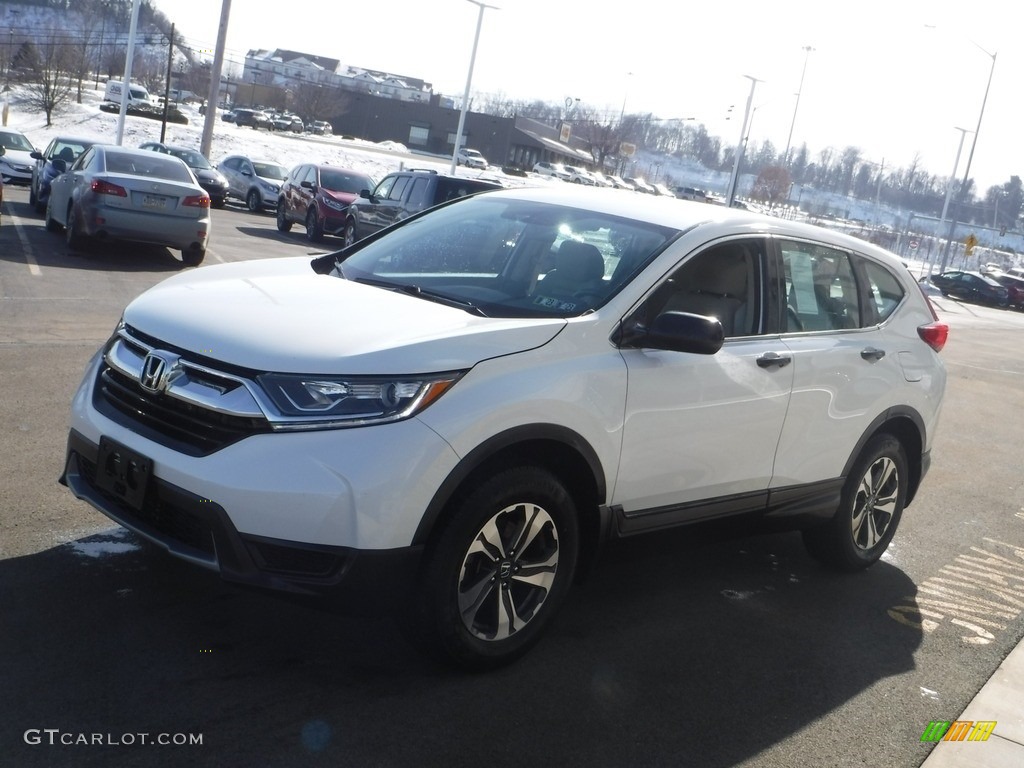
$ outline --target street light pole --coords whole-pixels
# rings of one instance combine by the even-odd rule
[[[742,125],[726,199],[726,206],[731,207],[734,201],[741,159],[743,154],[748,122],[750,120],[752,103],[755,90],[757,83],[762,81],[749,75],[745,75],[751,82],[751,86],[746,105],[745,113]]]
[[[489,8],[500,10],[497,6],[488,5],[478,0],[466,0],[480,7],[478,17],[468,72],[453,149],[450,168],[450,172],[453,176],[456,171],[458,153],[462,143],[462,138],[468,106],[472,78],[480,33],[485,9]]]
[[[796,96],[796,101],[786,146],[783,156],[785,166],[788,167],[790,158],[789,156],[794,129],[805,77],[809,54],[815,50],[812,46],[805,46],[801,49],[806,53],[801,75],[800,82]]]
[[[958,201],[951,218],[940,268],[940,274],[946,270],[948,264],[952,242],[955,235],[955,230],[958,222],[957,218],[967,187],[972,162],[976,147],[997,59],[997,52],[991,53],[974,42],[976,47],[991,58],[991,65],[974,135],[958,197]]]

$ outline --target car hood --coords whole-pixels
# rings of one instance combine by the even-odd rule
[[[29,151],[14,149],[7,149],[4,154],[0,157],[0,161],[7,161],[11,164],[26,167],[34,166],[36,162],[31,156],[31,152]]]
[[[208,169],[192,169],[195,175],[199,181],[213,182],[223,184],[228,184],[225,178],[219,171]]]
[[[330,190],[321,188],[322,191],[325,196],[338,202],[344,205],[347,205],[353,202],[358,196],[358,195],[354,193]]]
[[[287,373],[354,374],[380,375],[424,373],[466,369],[485,359],[517,353],[546,344],[567,324],[562,318],[519,319],[485,318],[420,298],[313,272],[306,256],[203,267],[170,278],[139,296],[125,309],[124,320],[129,326],[166,344],[247,369]]]

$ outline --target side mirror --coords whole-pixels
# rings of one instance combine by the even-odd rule
[[[359,198],[372,199],[371,192],[367,189],[361,189],[358,194]]]
[[[724,341],[724,332],[721,324],[717,318],[676,311],[666,311],[656,317],[649,329],[635,328],[622,334],[622,341],[625,346],[636,348],[648,348],[696,354],[712,355],[718,352]]]
[[[65,160],[61,158],[53,158],[51,162],[54,169],[59,173],[65,173],[67,170],[67,164]]]
[[[30,153],[30,157],[36,160],[42,160],[44,155],[38,150],[34,150]]]

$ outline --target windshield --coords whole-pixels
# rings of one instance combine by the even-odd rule
[[[34,148],[27,138],[20,134],[12,132],[0,131],[0,145],[6,149],[15,150],[19,150],[31,152]]]
[[[286,169],[282,166],[270,163],[253,162],[254,169],[257,176],[277,180],[284,180],[288,174]]]
[[[483,196],[467,198],[410,221],[347,256],[336,269],[337,276],[423,296],[442,297],[489,317],[572,317],[601,306],[646,265],[678,231],[603,213],[550,204]]]
[[[362,175],[330,170],[321,170],[321,186],[330,191],[351,193],[358,195],[361,190],[372,189],[375,185],[372,179]]]
[[[201,153],[191,150],[177,150],[171,149],[169,153],[183,160],[189,167],[200,169],[210,169],[212,166]]]

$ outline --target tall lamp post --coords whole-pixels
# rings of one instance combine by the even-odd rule
[[[478,0],[466,0],[480,7],[466,82],[454,144],[450,168],[450,172],[453,176],[456,171],[458,153],[462,144],[462,138],[468,106],[472,78],[480,33],[485,9],[489,8],[500,10],[497,6],[488,5]]]
[[[974,135],[967,161],[963,179],[960,186],[957,204],[954,208],[950,222],[940,268],[940,274],[945,271],[948,265],[952,241],[955,235],[955,230],[958,222],[957,218],[967,187],[972,162],[976,147],[997,59],[997,53],[988,51],[976,43],[974,45],[991,58],[991,65]]]
[[[744,146],[746,138],[748,122],[750,120],[752,103],[755,90],[757,83],[762,81],[749,75],[745,75],[751,82],[750,90],[746,104],[745,113],[737,147],[733,170],[731,176],[726,199],[726,206],[731,207],[734,201],[739,171],[740,164],[744,151]]]
[[[966,133],[971,132],[968,129],[957,127],[954,129],[960,132],[960,136],[954,164],[948,183],[940,220],[940,227],[945,225],[950,202],[954,186]],[[929,275],[931,274],[934,260],[930,256],[928,265]]]
[[[796,93],[796,100],[792,119],[785,150],[783,154],[784,163],[788,168],[790,158],[789,156],[794,128],[805,78],[809,54],[815,50],[812,46],[805,46],[801,49],[805,52],[805,57],[798,89]]]

